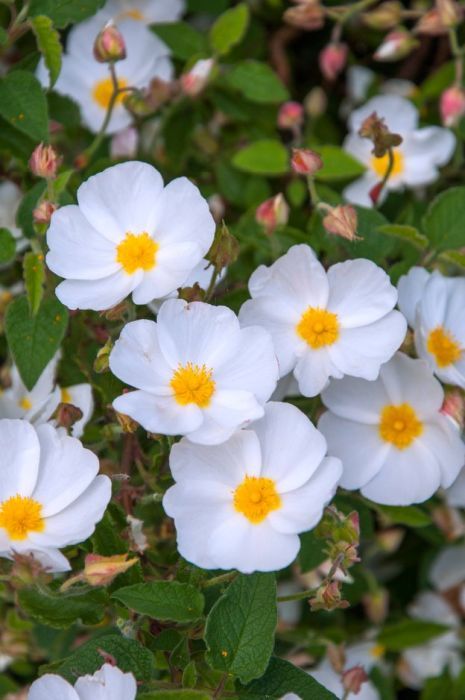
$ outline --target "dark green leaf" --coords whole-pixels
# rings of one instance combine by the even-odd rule
[[[20,203],[16,217],[17,225],[22,229],[23,233],[26,237],[31,238],[35,235],[35,231],[33,223],[33,211],[46,188],[46,182],[41,180],[25,194]]]
[[[211,695],[208,694],[202,691],[189,689],[179,689],[177,690],[160,690],[153,693],[144,694],[140,695],[140,700],[211,700]]]
[[[78,590],[67,593],[54,593],[50,591],[34,589],[23,589],[18,592],[19,605],[25,613],[35,620],[53,628],[66,628],[80,620],[86,624],[95,625],[103,619],[105,612],[106,592],[102,589],[83,592]]]
[[[50,77],[50,86],[54,85],[59,75],[61,68],[61,64],[62,48],[58,32],[54,29],[52,21],[49,17],[43,15],[39,15],[31,19],[31,25],[36,38],[38,48],[42,55]]]
[[[67,309],[55,298],[44,299],[35,317],[31,317],[27,297],[23,296],[11,302],[8,307],[5,320],[5,327],[7,339],[11,352],[25,386],[30,390],[34,387],[41,374],[58,349],[66,331],[68,319]]]
[[[237,675],[244,684],[264,674],[274,647],[274,636],[277,619],[276,602],[276,583],[274,574],[257,573],[249,576],[239,575],[228,588],[224,595],[215,604],[208,615],[205,633],[205,639],[208,649],[206,659],[212,668]]]
[[[288,154],[286,149],[280,141],[269,139],[264,139],[255,142],[243,148],[234,155],[232,162],[235,167],[246,172],[261,175],[281,175],[287,173],[289,169]]]
[[[324,540],[315,536],[314,531],[309,531],[300,535],[301,543],[301,547],[299,553],[299,560],[302,572],[308,572],[320,565],[327,557],[324,551],[325,545]]]
[[[454,187],[440,194],[433,200],[426,213],[423,222],[423,229],[432,246],[438,251],[459,248],[464,245],[465,240],[463,223],[465,219],[465,187]]]
[[[13,236],[9,230],[5,228],[0,228],[0,265],[4,265],[9,263],[13,261],[15,257],[16,251],[16,244],[15,240]]]
[[[403,621],[385,626],[378,637],[378,642],[387,649],[391,651],[400,651],[407,648],[423,644],[436,637],[443,634],[448,631],[449,627],[433,622],[418,620],[403,620]]]
[[[440,259],[450,264],[454,265],[462,270],[465,270],[465,253],[459,251],[455,251],[445,251],[440,255]]]
[[[264,676],[246,686],[239,686],[238,693],[240,700],[278,700],[288,693],[293,693],[303,700],[335,700],[336,696],[321,685],[304,671],[294,666],[289,662],[274,656],[271,660]]]
[[[23,261],[23,269],[24,279],[30,312],[34,316],[36,315],[40,306],[43,296],[43,287],[45,280],[44,257],[42,253],[27,252]]]
[[[228,10],[217,19],[210,30],[210,41],[213,51],[218,55],[222,55],[226,54],[237,44],[241,41],[245,34],[248,26],[249,18],[249,10],[247,4],[242,3]]]
[[[48,137],[48,111],[46,98],[39,82],[35,76],[29,72],[17,70],[8,74],[0,80],[0,114],[9,124],[36,141],[46,141]]]
[[[120,589],[112,596],[130,609],[141,614],[147,615],[158,620],[170,620],[178,622],[186,622],[198,619],[203,614],[204,600],[203,595],[193,586],[175,581],[156,581],[149,583],[138,584]]]
[[[190,25],[184,22],[174,22],[170,23],[152,25],[151,29],[161,40],[165,42],[172,52],[175,57],[185,60],[196,54],[204,53],[207,49],[207,42],[205,36]]]
[[[41,15],[45,15],[50,18],[55,26],[59,28],[63,28],[69,24],[79,22],[96,13],[104,4],[105,0],[31,0],[29,11],[29,16],[34,17]]]
[[[327,182],[355,178],[363,174],[365,170],[364,166],[352,156],[342,149],[336,146],[324,146],[316,148],[323,161],[323,168],[316,173],[316,179]]]
[[[252,60],[246,60],[236,64],[226,78],[228,84],[242,93],[248,99],[253,102],[268,104],[278,104],[289,98],[288,91],[279,78],[267,64]]]
[[[381,226],[377,229],[380,233],[397,238],[410,244],[420,250],[424,250],[428,245],[428,239],[422,234],[415,227],[407,225],[391,224]]]
[[[388,517],[393,523],[407,525],[411,527],[424,527],[431,524],[431,518],[427,513],[417,506],[389,506],[376,504],[375,509],[383,515]]]

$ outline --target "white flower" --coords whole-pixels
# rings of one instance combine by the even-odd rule
[[[79,678],[73,687],[63,678],[54,674],[46,674],[34,682],[29,691],[28,700],[134,700],[137,692],[137,686],[136,681],[132,673],[124,673],[118,668],[107,663],[92,675],[87,675]]]
[[[364,120],[374,112],[384,120],[390,131],[401,135],[403,139],[402,145],[394,149],[394,165],[388,181],[383,191],[398,190],[408,187],[418,187],[428,185],[438,178],[438,168],[449,161],[453,153],[456,141],[452,132],[445,128],[434,126],[418,129],[418,112],[411,102],[397,95],[381,95],[371,99],[362,107],[354,111],[349,120],[349,134],[344,141],[344,149],[367,167],[365,174],[359,179],[349,185],[343,192],[347,201],[367,207],[373,206],[369,194],[370,190],[383,179],[388,167],[388,155],[377,159],[372,153],[373,145],[371,141],[357,134]]]
[[[465,461],[465,447],[456,426],[440,412],[444,394],[442,387],[429,371],[424,361],[412,359],[398,352],[393,359],[381,368],[379,379],[373,382],[349,378],[332,382],[322,395],[323,402],[329,410],[321,418],[318,426],[327,439],[330,451],[342,460],[344,469],[340,484],[347,489],[360,489],[363,495],[376,502],[391,505],[407,505],[424,501],[434,494],[439,487],[448,487],[454,480]]]
[[[446,278],[438,270],[431,274],[421,267],[413,267],[408,274],[400,278],[398,285],[399,307],[406,317],[409,324],[414,330],[416,348],[419,356],[425,359],[431,369],[441,381],[465,388],[465,278]]]
[[[70,404],[80,409],[82,413],[82,417],[73,424],[70,432],[73,437],[80,438],[84,431],[84,429],[91,417],[94,409],[94,404],[91,385],[86,383],[82,383],[60,389],[60,400],[61,402]]]
[[[79,104],[85,124],[93,132],[99,132],[105,118],[113,91],[113,86],[107,63],[100,63],[94,58],[93,49],[95,38],[105,23],[95,17],[74,27],[68,35],[67,50],[62,59],[62,68],[54,89],[61,94],[69,96]],[[127,58],[118,62],[115,66],[119,88],[134,87],[143,88],[149,85],[152,78],[159,78],[165,81],[171,81],[173,74],[173,69],[169,54],[169,49],[143,23],[127,20],[118,25],[126,46]],[[118,96],[106,133],[113,134],[132,124],[132,116],[125,108],[123,102],[125,92]],[[48,74],[42,60],[38,66],[37,77],[44,86],[48,85]]]
[[[458,476],[453,483],[445,492],[445,499],[448,505],[453,508],[465,508],[465,467],[460,471]]]
[[[426,679],[439,676],[447,667],[454,676],[458,675],[463,666],[460,652],[461,644],[459,635],[460,619],[448,603],[440,596],[432,592],[425,592],[420,594],[409,608],[409,614],[415,619],[423,620],[450,626],[451,630],[441,635],[435,637],[425,644],[407,649],[402,653],[402,660],[399,672],[403,681],[411,688],[418,689],[422,687]]]
[[[429,574],[429,580],[438,592],[444,592],[463,584],[465,584],[465,545],[450,546],[441,550],[433,562]]]
[[[144,304],[169,294],[180,287],[211,246],[216,227],[206,202],[195,185],[183,177],[173,180],[165,188],[159,171],[147,164],[135,161],[115,165],[92,177],[79,187],[77,194],[78,206],[70,205],[60,208],[54,214],[46,237],[50,250],[45,261],[51,270],[66,279],[56,289],[57,297],[69,308],[103,310],[116,305],[132,292],[132,299],[137,304]]]
[[[22,198],[22,194],[20,189],[13,181],[5,181],[0,184],[0,228],[7,228],[17,241],[17,250],[20,251],[29,245],[28,240],[23,237],[21,229],[16,225],[16,216],[18,208]]]
[[[237,431],[226,443],[216,446],[200,446],[183,439],[173,446],[170,457],[170,467],[176,483],[165,494],[163,504],[167,514],[174,518],[177,531],[178,550],[185,559],[204,569],[237,569],[243,573],[277,570],[287,566],[296,558],[300,545],[298,533],[314,528],[321,518],[325,506],[334,495],[342,468],[339,460],[326,456],[326,441],[303,413],[290,404],[269,402],[265,408],[265,416],[246,430]]]
[[[182,91],[186,94],[192,97],[197,96],[207,85],[213,69],[215,65],[215,60],[212,58],[198,60],[189,71],[181,75],[180,80]]]
[[[0,425],[0,556],[11,558],[15,552],[22,554],[31,553],[52,571],[66,571],[70,569],[68,560],[59,552],[59,548],[82,542],[92,534],[96,523],[100,520],[111,497],[111,484],[109,478],[98,474],[99,464],[96,456],[75,439],[47,424],[34,428],[28,421],[1,419]]]
[[[278,370],[271,339],[264,329],[257,327],[241,329],[234,313],[226,307],[217,307],[201,302],[188,303],[174,298],[165,302],[161,307],[157,321],[139,320],[126,324],[110,355],[110,367],[112,372],[123,381],[137,388],[134,392],[125,393],[112,403],[116,410],[130,416],[150,432],[171,435],[186,435],[194,442],[205,444],[216,444],[227,440],[238,427],[263,416],[263,406],[276,386]]]
[[[252,298],[243,305],[239,317],[244,325],[256,324],[265,327],[272,335],[279,364],[280,377],[293,371],[303,395],[314,396],[321,392],[330,377],[342,378],[345,374],[372,380],[378,376],[381,364],[389,360],[403,340],[406,330],[405,320],[399,312],[392,310],[398,297],[385,272],[367,259],[358,259],[334,265],[326,272],[308,245],[295,245],[270,267],[260,266],[249,279],[249,290]]]
[[[130,159],[135,157],[137,153],[139,137],[137,129],[133,126],[129,126],[113,135],[110,146],[110,153],[112,158],[116,160],[121,159]]]
[[[102,25],[111,20],[118,23],[124,20],[129,19],[138,21],[148,24],[173,22],[181,18],[185,8],[185,4],[184,0],[107,0],[103,8],[99,11],[95,17],[100,21]]]
[[[202,259],[193,269],[183,283],[183,287],[192,287],[197,283],[201,289],[205,291],[208,289],[212,276],[214,268],[206,259]],[[156,314],[159,310],[163,302],[170,298],[178,298],[178,290],[174,290],[169,296],[160,299],[156,299],[148,304],[151,311]],[[223,268],[219,274],[216,281],[215,288],[223,280],[227,272],[227,268]]]

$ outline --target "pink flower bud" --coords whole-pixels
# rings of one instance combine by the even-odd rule
[[[107,557],[94,554],[90,554],[85,557],[84,575],[86,582],[93,586],[98,586],[110,584],[116,576],[124,572],[138,562],[137,558],[127,560],[127,554],[109,556]]]
[[[374,54],[374,59],[378,61],[397,61],[411,53],[412,50],[417,46],[417,42],[407,30],[399,29],[388,33]]]
[[[295,101],[289,101],[280,106],[277,121],[279,129],[288,129],[295,130],[302,126],[304,115],[304,109],[302,105]]]
[[[256,222],[263,226],[268,234],[271,234],[280,225],[284,225],[287,223],[289,216],[289,208],[287,203],[284,198],[283,194],[279,192],[279,194],[264,201],[257,209],[255,215]]]
[[[135,157],[137,153],[138,143],[138,131],[133,127],[130,126],[116,133],[111,140],[110,151],[111,157],[115,159],[126,158],[130,159]]]
[[[197,61],[191,69],[180,77],[181,88],[183,93],[191,97],[194,97],[201,93],[207,85],[215,63],[214,59],[210,58]]]
[[[53,213],[57,210],[57,205],[49,201],[43,200],[33,211],[33,220],[35,224],[49,224]]]
[[[359,665],[345,671],[342,676],[342,683],[345,691],[349,693],[357,694],[360,692],[362,684],[368,680],[368,676],[366,672],[361,665]]]
[[[290,8],[285,11],[283,16],[285,21],[289,24],[298,27],[299,29],[314,30],[319,29],[323,26],[325,18],[325,11],[321,6],[319,0],[293,0],[298,6]]]
[[[327,232],[350,241],[361,240],[357,233],[358,218],[356,210],[351,205],[343,205],[331,208],[330,207],[327,215],[323,219],[323,225]]]
[[[51,179],[55,178],[59,164],[61,160],[52,146],[41,143],[34,150],[29,161],[29,166],[32,173],[39,178]]]
[[[463,394],[460,390],[452,390],[447,392],[440,412],[445,415],[456,423],[458,427],[463,428],[465,421],[465,400]]]
[[[123,36],[116,26],[109,22],[99,33],[96,38],[93,51],[95,59],[101,63],[114,62],[122,60],[126,58],[126,48]]]
[[[449,127],[456,126],[465,113],[465,91],[461,88],[457,86],[451,86],[443,92],[440,98],[440,109],[441,119],[444,126]]]
[[[348,47],[346,44],[333,42],[324,47],[319,56],[319,66],[324,78],[331,81],[335,80],[344,68],[347,61],[348,51]]]
[[[463,8],[453,0],[436,0],[436,6],[441,23],[447,28],[456,27],[460,22],[463,16]]]
[[[319,154],[309,149],[293,149],[291,161],[291,165],[294,172],[299,174],[312,176],[323,167],[323,162]]]

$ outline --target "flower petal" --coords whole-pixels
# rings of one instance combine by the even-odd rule
[[[0,421],[0,502],[18,494],[25,497],[30,497],[36,484],[39,471],[40,445],[36,432],[30,424],[21,420],[5,419]]]

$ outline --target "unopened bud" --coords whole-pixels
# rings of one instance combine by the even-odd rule
[[[210,211],[217,225],[223,218],[226,210],[224,198],[220,194],[216,193],[211,195],[208,199],[208,203]]]
[[[274,197],[267,199],[256,208],[255,217],[256,221],[264,227],[268,235],[272,234],[278,226],[287,224],[289,217],[289,207],[281,192]]]
[[[191,69],[180,77],[180,81],[182,92],[190,97],[194,97],[201,93],[208,84],[215,62],[213,58],[198,60]]]
[[[291,161],[291,166],[294,172],[299,174],[311,176],[323,168],[323,161],[320,155],[310,149],[293,149]]]
[[[126,58],[126,47],[122,34],[114,24],[109,23],[98,34],[95,41],[93,51],[95,59],[101,63],[114,62],[122,60]]]
[[[458,5],[454,0],[436,0],[436,6],[441,24],[448,28],[456,27],[461,21],[463,14],[463,8]]]
[[[366,672],[362,666],[358,665],[345,671],[342,675],[342,683],[344,690],[348,693],[355,694],[355,695],[359,693],[363,684],[368,680],[368,676]]]
[[[88,554],[85,558],[83,571],[67,580],[62,586],[60,590],[65,591],[77,582],[84,582],[91,586],[105,586],[110,584],[117,576],[126,571],[138,562],[137,558],[127,560],[127,554],[108,556],[102,556],[95,554]]]
[[[457,389],[447,391],[441,410],[441,413],[449,418],[461,429],[463,429],[465,422],[465,401],[463,392]]]
[[[348,47],[346,44],[333,42],[323,48],[319,55],[319,63],[320,69],[323,75],[327,80],[334,81],[344,68],[347,62],[348,51]]]
[[[326,655],[332,667],[339,676],[343,671],[346,661],[346,656],[344,648],[342,644],[337,645],[332,643],[328,643],[326,651]]]
[[[326,112],[327,106],[327,97],[325,91],[321,87],[317,86],[310,90],[304,100],[304,107],[307,115],[313,118],[317,118],[321,116]]]
[[[403,540],[406,532],[400,527],[390,527],[377,533],[376,538],[377,543],[382,551],[391,554],[397,551]]]
[[[448,33],[448,29],[442,22],[437,8],[433,8],[425,13],[419,20],[413,29],[413,33],[415,34],[431,36],[440,36]]]
[[[53,213],[58,209],[57,205],[49,201],[43,200],[33,211],[33,220],[35,224],[42,225],[49,224]]]
[[[178,292],[178,298],[188,302],[188,303],[196,301],[204,301],[206,294],[205,290],[201,288],[197,281],[193,286],[180,288]]]
[[[382,158],[389,150],[398,146],[402,143],[402,138],[399,134],[391,133],[383,118],[378,117],[375,111],[363,121],[358,133],[361,137],[366,138],[372,141],[374,146],[372,153],[378,158]]]
[[[456,126],[465,114],[465,90],[458,86],[451,86],[443,92],[440,98],[440,112],[443,125],[447,127],[452,127]]]
[[[214,265],[217,271],[219,271],[235,262],[239,255],[240,249],[239,242],[230,232],[224,222],[217,228],[213,243],[206,257],[206,259]]]
[[[321,6],[319,0],[294,0],[298,6],[287,9],[284,13],[283,18],[288,24],[310,31],[320,29],[324,24],[325,18],[325,14],[324,10]]]
[[[277,123],[279,128],[282,129],[298,130],[302,126],[304,117],[304,108],[299,102],[293,101],[289,101],[282,104],[278,112]]]
[[[380,198],[384,185],[385,184],[381,181],[376,184],[370,189],[369,193],[369,197],[373,205],[376,206]]]
[[[174,83],[165,81],[159,78],[153,78],[145,92],[146,92],[145,98],[147,103],[151,106],[152,111],[156,111],[163,105],[167,103],[173,96],[176,90]]]
[[[340,582],[334,580],[323,584],[319,587],[314,598],[310,599],[310,606],[313,611],[322,610],[330,611],[341,608],[342,609],[349,607],[348,601],[342,599],[340,587]]]
[[[58,167],[61,160],[52,146],[41,143],[34,149],[29,161],[29,166],[32,173],[38,177],[48,179],[54,179],[56,176]]]
[[[125,414],[115,411],[116,418],[123,432],[129,434],[135,433],[138,427],[138,423],[129,416]]]
[[[323,220],[323,225],[326,231],[331,234],[336,235],[347,240],[352,241],[361,240],[361,237],[357,236],[358,217],[355,208],[350,205],[342,205],[330,208]]]
[[[407,30],[400,28],[388,33],[374,54],[373,58],[378,61],[383,62],[397,61],[405,57],[410,54],[412,50],[418,46],[418,43]]]
[[[77,407],[70,403],[65,402],[61,402],[56,409],[55,416],[58,426],[66,428],[67,430],[73,426],[77,422],[82,419],[83,413],[81,409]]]
[[[138,132],[134,127],[130,126],[116,133],[111,139],[110,152],[112,158],[117,159],[126,158],[130,159],[135,157],[137,153],[138,143]]]
[[[95,360],[93,366],[94,371],[99,374],[104,372],[109,371],[109,359],[110,353],[112,349],[112,343],[110,337],[105,343],[105,344],[98,352]]]
[[[403,7],[400,2],[394,0],[381,3],[378,7],[369,12],[362,14],[362,19],[365,25],[371,28],[381,31],[391,29],[399,24],[402,14]]]
[[[380,588],[372,592],[365,594],[362,598],[362,602],[368,619],[375,625],[381,625],[387,617],[389,605],[389,595],[386,589]]]

